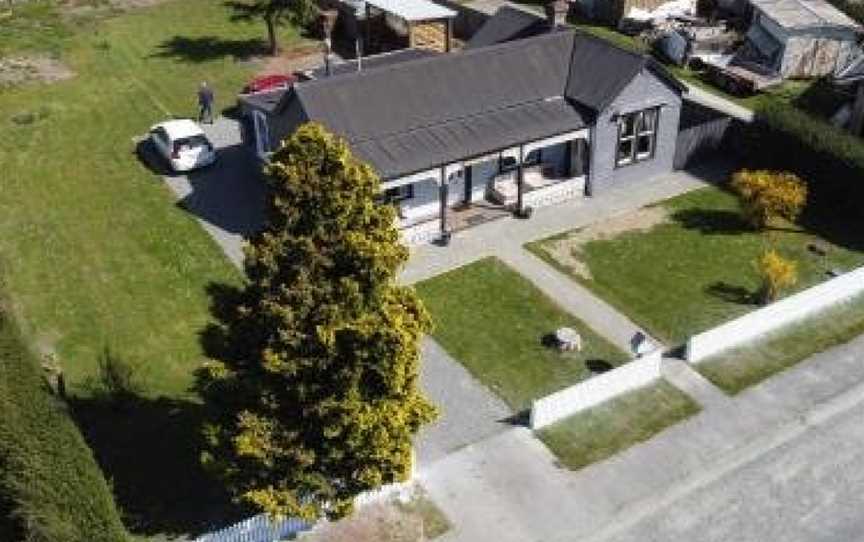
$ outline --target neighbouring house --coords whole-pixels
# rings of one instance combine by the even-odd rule
[[[303,123],[313,121],[346,138],[356,155],[371,164],[382,178],[385,200],[399,209],[399,224],[408,243],[434,239],[477,219],[471,210],[527,213],[526,209],[640,183],[672,170],[684,87],[651,58],[630,52],[578,31],[558,30],[538,36],[454,53],[399,61],[398,55],[369,69],[370,59],[364,59],[364,70],[297,83],[290,89],[240,97],[241,109],[252,118],[258,152],[264,156]]]
[[[848,16],[824,0],[751,0],[753,11],[752,22],[747,34],[747,44],[759,62],[784,78],[815,78],[830,75],[845,67],[859,51],[858,43],[862,36],[862,27]]]

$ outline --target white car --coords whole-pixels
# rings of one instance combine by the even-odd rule
[[[167,121],[154,125],[149,132],[149,138],[157,152],[167,161],[175,172],[182,172],[189,171],[212,164],[216,159],[216,152],[213,145],[197,123],[189,119],[177,119]]]

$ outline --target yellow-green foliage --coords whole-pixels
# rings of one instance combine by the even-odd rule
[[[314,518],[322,514],[338,516],[350,511],[353,496],[384,484],[404,480],[411,472],[412,438],[422,425],[435,418],[435,409],[418,390],[421,336],[432,328],[430,318],[413,289],[396,285],[395,278],[408,256],[395,227],[393,208],[375,204],[381,184],[371,168],[353,157],[346,143],[317,125],[308,124],[287,139],[273,157],[268,172],[272,196],[268,212],[268,229],[252,240],[247,252],[246,272],[250,282],[223,329],[230,351],[202,371],[201,388],[215,415],[205,432],[207,447],[203,455],[204,462],[222,475],[240,499],[274,515]]]
[[[763,229],[776,219],[781,218],[791,221],[796,221],[807,201],[807,188],[805,183],[793,173],[764,170],[745,170],[738,171],[733,176],[731,186],[738,195],[742,205],[746,219],[755,229]]]
[[[797,281],[797,267],[795,262],[785,259],[775,249],[769,249],[764,252],[756,263],[758,271],[762,280],[762,298],[763,302],[770,302],[777,299],[781,291],[794,285]]]

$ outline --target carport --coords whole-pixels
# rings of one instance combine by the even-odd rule
[[[396,30],[398,34],[407,36],[407,47],[450,52],[453,33],[453,19],[457,16],[457,12],[428,0],[365,0],[365,41],[374,48],[381,39],[376,26],[380,28],[382,24]]]

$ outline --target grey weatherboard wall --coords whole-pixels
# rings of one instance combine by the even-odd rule
[[[600,114],[591,130],[590,172],[586,189],[593,195],[613,187],[648,179],[653,176],[671,171],[673,167],[682,101],[681,96],[646,67],[630,82],[609,107]],[[660,107],[655,153],[653,159],[622,167],[616,167],[615,161],[618,133],[616,115],[643,110],[652,107]]]

